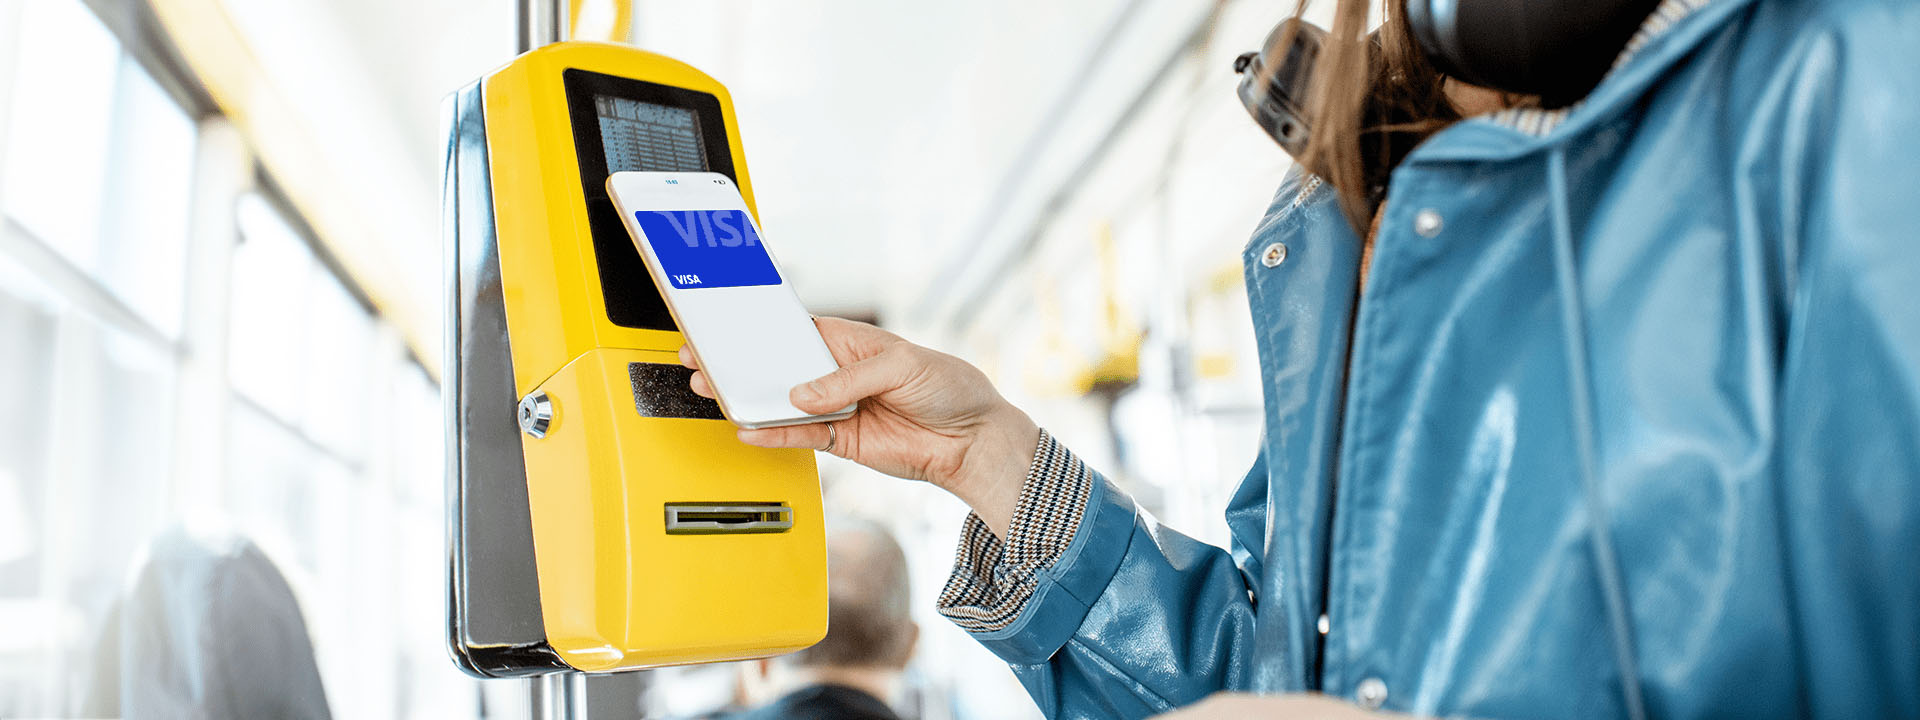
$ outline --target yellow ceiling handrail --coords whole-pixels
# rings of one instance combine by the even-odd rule
[[[631,43],[633,23],[633,0],[575,0],[570,7],[571,38],[578,40],[592,40],[626,44]]]

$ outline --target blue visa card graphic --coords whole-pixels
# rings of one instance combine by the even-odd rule
[[[635,213],[637,221],[669,280],[676,289],[696,289],[780,284],[781,279],[744,210],[690,210],[686,211],[639,211]]]

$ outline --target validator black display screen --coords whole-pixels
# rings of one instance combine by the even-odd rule
[[[600,134],[609,173],[627,171],[674,171],[703,170],[708,167],[705,144],[700,132],[698,115],[692,110],[608,95],[596,95],[594,99]]]
[[[609,321],[619,326],[643,329],[678,330],[604,187],[610,173],[622,171],[712,171],[736,181],[728,135],[718,99],[709,93],[577,69],[564,70],[563,79],[602,293]]]

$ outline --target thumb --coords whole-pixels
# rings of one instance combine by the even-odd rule
[[[822,414],[836,411],[849,405],[899,387],[911,376],[911,357],[906,353],[896,350],[888,350],[869,358],[852,363],[818,379],[797,386],[790,391],[790,400],[796,408],[814,414]]]
[[[898,336],[867,323],[831,317],[816,317],[815,326],[837,362],[847,364],[878,355],[890,346],[903,342]]]

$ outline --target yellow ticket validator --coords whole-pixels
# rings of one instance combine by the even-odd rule
[[[718,82],[684,63],[633,48],[593,42],[563,42],[536,49],[451,95],[442,118],[448,134],[442,187],[448,294],[447,358],[443,380],[447,404],[451,651],[464,670],[483,677],[510,677],[572,670],[607,671],[771,656],[807,647],[824,636],[827,620],[825,550],[820,486],[811,451],[744,446],[714,403],[691,393],[676,354],[683,340],[605,190],[609,174],[623,170],[715,172],[731,178],[757,215],[729,94]]]

